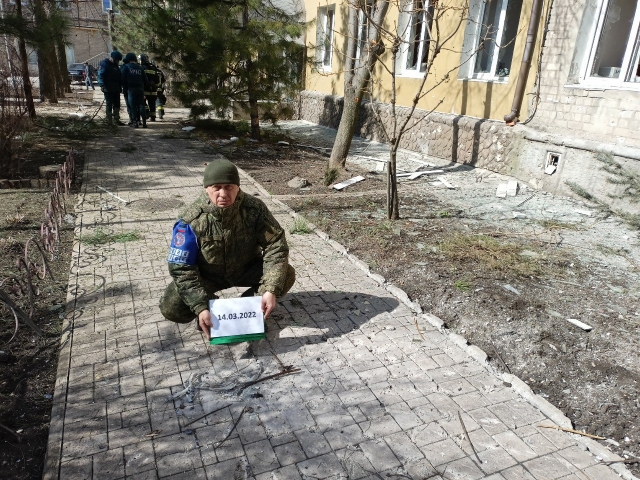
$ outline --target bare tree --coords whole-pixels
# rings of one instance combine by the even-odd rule
[[[363,98],[367,90],[374,67],[380,56],[384,51],[384,45],[382,39],[383,29],[381,28],[389,7],[389,0],[376,0],[368,9],[366,0],[349,0],[348,40],[346,60],[343,113],[327,168],[328,172],[344,168]],[[358,31],[362,28],[361,17],[371,21],[366,22],[367,28],[363,30],[366,34],[365,41],[360,43],[360,55],[356,58],[359,39]],[[328,175],[328,179],[335,175]]]
[[[390,145],[390,154],[387,171],[387,218],[392,219],[399,219],[399,201],[397,183],[397,154],[403,135],[412,129],[417,127],[436,109],[443,103],[443,97],[425,114],[415,119],[414,114],[419,102],[441,85],[450,81],[452,73],[456,72],[461,65],[457,65],[438,75],[432,74],[434,64],[439,55],[444,51],[456,51],[449,45],[468,19],[468,3],[451,0],[428,3],[423,0],[413,0],[407,5],[401,5],[401,9],[410,19],[404,29],[385,30],[384,34],[392,45],[390,66],[383,64],[384,72],[390,76],[391,84],[390,94],[391,128],[387,127],[381,120],[376,104],[372,103],[372,107]],[[414,56],[413,61],[417,64],[422,75],[407,111],[400,112],[397,105],[397,78],[398,55],[403,47],[409,49],[407,57]],[[428,46],[423,46],[422,53],[417,46],[423,37]],[[443,29],[443,19],[448,19],[447,26]],[[420,30],[424,31],[427,37],[419,35]],[[427,79],[431,80],[427,86]]]
[[[393,0],[402,20],[388,27],[384,17],[390,5],[388,1],[377,0],[370,9],[366,8],[365,0],[351,0],[357,3],[349,4],[349,36],[346,55],[345,88],[343,112],[327,169],[343,169],[358,119],[358,114],[363,98],[367,94],[371,100],[370,106],[385,139],[391,145],[387,173],[387,215],[389,219],[399,219],[399,203],[396,172],[397,154],[404,134],[417,127],[443,102],[444,98],[437,101],[426,114],[414,115],[420,101],[443,84],[448,83],[462,63],[436,75],[433,67],[437,59],[443,51],[460,54],[461,46],[456,49],[452,43],[468,19],[468,2],[464,0]],[[409,106],[401,107],[397,106],[397,69],[401,59],[412,64],[413,72],[419,72],[418,84]],[[390,97],[389,106],[390,122],[382,122],[379,103],[375,99],[374,86],[380,86],[377,91],[384,92]],[[350,40],[359,41],[358,32],[362,32],[364,24],[362,18],[366,24],[366,42],[360,45],[360,54],[356,56]],[[377,61],[385,49],[385,44],[390,46],[390,55],[379,62]],[[352,20],[352,11],[359,12],[360,22]],[[492,34],[492,29],[488,29],[486,36]],[[475,57],[471,54],[465,62]],[[482,48],[483,42],[479,42],[478,48]]]
[[[19,35],[17,39],[18,43],[18,49],[20,65],[20,69],[22,77],[24,91],[29,117],[33,119],[36,117],[36,112],[33,97],[33,91],[28,68],[28,57],[24,35]],[[16,15],[19,20],[23,20],[22,0],[18,0],[16,3]]]

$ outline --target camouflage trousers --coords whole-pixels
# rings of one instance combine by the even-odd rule
[[[178,291],[176,284],[173,280],[165,290],[160,302],[160,310],[163,316],[168,320],[178,323],[187,323],[193,320],[196,316],[191,310],[183,301]],[[263,266],[262,261],[253,264],[241,277],[237,282],[233,285],[223,279],[208,279],[202,278],[201,283],[210,299],[217,298],[215,293],[226,288],[237,287],[252,287],[255,291],[253,295],[257,294],[263,274]],[[295,270],[291,265],[287,265],[287,272],[285,284],[282,295],[283,296],[290,290],[295,281]]]

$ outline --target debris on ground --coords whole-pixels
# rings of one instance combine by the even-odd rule
[[[568,318],[567,318],[567,321],[576,326],[587,332],[591,331],[594,328],[576,319]]]
[[[334,185],[333,188],[336,190],[341,190],[349,186],[362,181],[366,178],[362,176],[357,176],[348,180]]]

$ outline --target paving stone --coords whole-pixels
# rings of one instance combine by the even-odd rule
[[[517,464],[517,461],[507,453],[507,451],[500,447],[493,447],[477,453],[482,461],[481,469],[486,473],[494,473]]]
[[[256,476],[256,480],[303,480],[295,465],[290,465],[270,472],[261,474]]]
[[[123,449],[121,448],[117,448],[93,455],[93,478],[105,480],[122,478],[125,474],[125,469]]]
[[[299,443],[296,441],[273,448],[274,450],[280,464],[280,465],[284,466],[297,463],[306,459],[307,458]]]
[[[324,436],[334,451],[339,450],[347,446],[357,445],[366,439],[365,438],[359,425],[350,425],[347,426],[328,430],[324,432]]]
[[[391,415],[386,415],[379,417],[372,420],[360,423],[359,425],[362,430],[365,437],[372,438],[377,438],[390,435],[402,430]]]
[[[361,443],[359,446],[376,471],[383,471],[400,465],[400,462],[386,443],[382,439],[378,439]]]
[[[138,443],[128,445],[124,447],[124,463],[126,475],[129,477],[135,474],[149,470],[155,470],[155,457],[152,439]]]
[[[199,468],[192,470],[167,477],[162,477],[172,480],[207,480],[207,476],[204,468]]]
[[[335,451],[346,473],[346,478],[356,480],[363,478],[370,478],[372,473],[377,471],[365,455],[361,449],[353,448],[346,448],[341,450]]]
[[[253,474],[258,474],[278,468],[281,466],[278,461],[269,441],[265,439],[261,441],[250,444],[244,447],[247,458]]]
[[[522,465],[517,465],[504,470],[501,473],[501,477],[506,480],[537,480],[530,473],[526,471]]]
[[[91,455],[79,458],[73,459],[67,461],[63,461],[60,466],[60,478],[62,479],[66,478],[73,479],[91,479],[93,470],[93,461]]]
[[[549,441],[549,440],[540,433],[535,434],[523,438],[524,443],[532,449],[538,456],[545,455],[554,451],[558,449]]]
[[[567,466],[566,461],[560,459],[554,455],[548,455],[544,457],[539,457],[523,463],[523,465],[535,478],[553,480],[557,479],[570,474],[571,470]]]
[[[301,474],[308,477],[320,479],[325,479],[335,475],[345,473],[340,461],[334,452],[323,455],[298,463],[297,467]]]
[[[527,444],[512,431],[506,431],[493,436],[494,439],[513,457],[519,462],[529,460],[537,456],[536,452],[530,448]]]
[[[466,455],[457,445],[453,440],[447,438],[447,439],[434,443],[430,443],[420,447],[420,449],[423,453],[428,461],[434,466],[442,465],[466,456]]]
[[[239,457],[215,464],[209,465],[205,467],[205,471],[209,480],[231,480],[237,478],[246,478],[245,473],[250,476],[250,469],[246,457]]]
[[[391,435],[385,438],[386,443],[391,449],[398,460],[404,465],[410,463],[415,462],[424,458],[423,454],[405,432],[401,432]]]
[[[401,402],[386,407],[387,411],[393,418],[402,430],[409,430],[423,423],[419,416],[415,414],[407,404],[403,402]]]
[[[303,429],[295,432],[295,434],[305,453],[308,458],[313,458],[331,451],[331,447],[322,434]]]

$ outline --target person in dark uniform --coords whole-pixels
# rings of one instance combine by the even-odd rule
[[[148,87],[144,93],[147,104],[145,108],[147,113],[147,118],[154,123],[156,119],[156,111],[157,89],[161,82],[160,71],[154,64],[150,62],[148,55],[144,54],[140,54],[139,59],[140,65],[144,68],[148,81]]]
[[[106,120],[107,124],[120,125],[126,125],[120,119],[120,97],[122,88],[121,79],[121,73],[118,65],[123,57],[119,51],[113,50],[109,57],[103,60],[100,64],[100,69],[98,75],[98,84],[101,88],[105,98]]]
[[[128,102],[130,107],[132,120],[132,126],[137,129],[141,123],[143,128],[147,127],[144,112],[145,107],[144,92],[148,81],[143,67],[137,63],[137,59],[135,53],[128,53],[124,59],[128,61],[122,69],[122,78],[123,90],[128,91]]]

